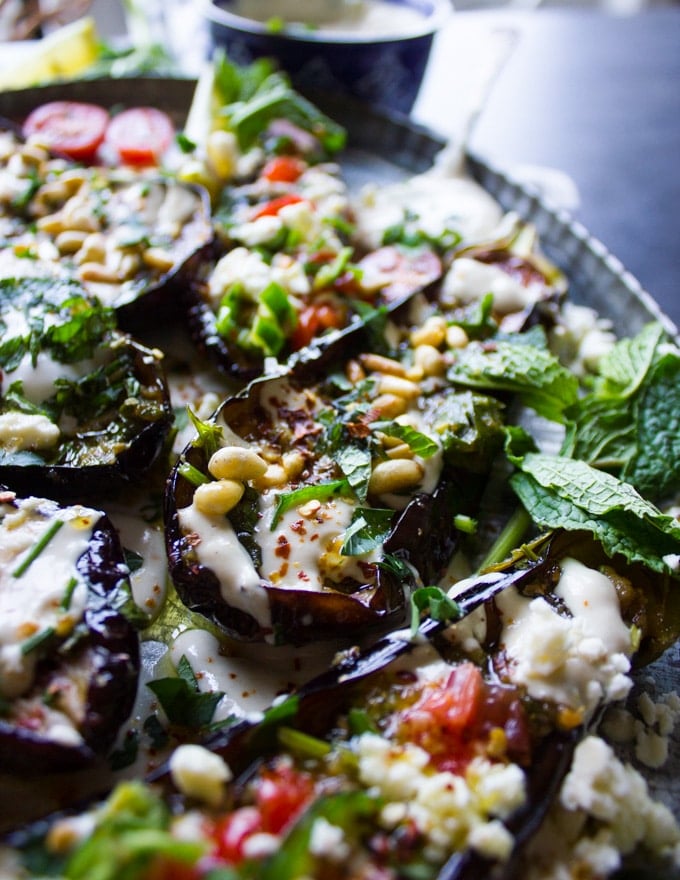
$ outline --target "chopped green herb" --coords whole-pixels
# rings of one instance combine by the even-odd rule
[[[347,480],[343,479],[320,484],[304,486],[291,492],[278,495],[277,503],[272,520],[271,529],[275,528],[283,515],[289,510],[313,500],[326,501],[337,495],[347,493],[349,489]]]
[[[24,558],[14,570],[11,575],[17,579],[22,576],[39,556],[64,525],[64,521],[60,519],[55,518],[37,542],[29,550]]]
[[[394,509],[368,508],[360,507],[354,511],[351,523],[345,531],[343,544],[339,553],[348,556],[359,556],[364,555],[381,546],[389,534],[394,516]]]
[[[72,577],[67,584],[64,594],[60,603],[60,609],[67,610],[70,608],[73,595],[76,588],[79,582],[76,577]]]
[[[188,659],[183,655],[177,667],[178,676],[151,681],[147,685],[155,694],[171,724],[190,729],[202,729],[210,724],[216,707],[224,695],[222,692],[201,692]]]
[[[423,612],[432,619],[443,622],[454,621],[460,617],[460,609],[457,603],[438,587],[430,586],[416,589],[411,596],[411,632],[414,636],[418,629]]]
[[[55,629],[52,627],[46,627],[21,643],[21,654],[25,656],[40,648],[47,642],[53,638],[55,634]]]

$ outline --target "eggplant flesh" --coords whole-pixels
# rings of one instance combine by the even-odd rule
[[[113,744],[119,730],[131,712],[136,695],[140,663],[137,629],[123,611],[131,606],[129,576],[118,534],[104,513],[80,506],[62,507],[42,498],[17,499],[16,494],[4,488],[0,493],[3,511],[2,533],[8,534],[6,526],[12,518],[12,533],[32,522],[51,536],[21,575],[4,574],[4,590],[14,590],[15,598],[9,597],[5,612],[13,619],[22,613],[21,589],[34,589],[31,571],[39,565],[55,574],[70,571],[70,580],[62,585],[64,597],[56,624],[40,628],[40,620],[21,622],[24,631],[35,630],[32,643],[28,635],[21,645],[21,654],[28,659],[26,668],[19,672],[5,665],[3,680],[3,711],[0,715],[0,769],[6,773],[39,774],[78,770],[100,762]],[[71,520],[84,536],[71,535],[59,545],[59,536],[69,531]],[[70,566],[54,561],[53,551],[67,556]],[[71,561],[73,540],[80,555]],[[43,586],[38,589],[55,591],[61,587]],[[59,521],[63,523],[60,529],[49,528]],[[13,648],[5,646],[5,657]],[[16,563],[6,559],[8,568]]]

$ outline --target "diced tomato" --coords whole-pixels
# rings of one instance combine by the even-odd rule
[[[173,124],[169,116],[161,110],[151,107],[134,107],[122,111],[112,118],[106,132],[106,141],[117,154],[122,162],[132,165],[149,165],[158,164],[173,140],[175,132]]]
[[[241,807],[228,815],[216,824],[213,834],[215,842],[215,856],[231,865],[238,865],[244,858],[244,845],[247,839],[253,834],[263,830],[260,812],[256,807]]]
[[[252,217],[253,220],[257,219],[264,216],[275,216],[280,210],[288,205],[295,204],[303,201],[302,197],[296,194],[288,194],[273,199],[258,207]]]
[[[39,106],[28,115],[23,126],[24,137],[38,136],[45,146],[78,162],[90,162],[94,160],[98,149],[104,139],[109,121],[108,111],[98,105],[71,101],[54,101]]]
[[[463,663],[453,668],[446,681],[427,687],[413,706],[403,712],[401,729],[406,739],[410,739],[430,753],[437,768],[460,773],[472,757],[470,746],[473,725],[476,721],[480,707],[484,684],[480,670],[472,663]]]
[[[163,858],[157,858],[146,870],[144,876],[146,880],[198,880],[206,874],[202,869],[194,865],[187,864]]]
[[[297,157],[285,155],[281,155],[270,159],[265,165],[260,176],[272,182],[295,182],[307,168],[307,164]]]
[[[296,351],[308,345],[314,337],[326,330],[331,328],[338,329],[344,326],[346,319],[345,311],[340,305],[329,302],[322,302],[309,305],[298,315],[298,322],[290,340],[291,348]]]
[[[273,771],[266,771],[258,784],[256,796],[256,803],[260,811],[263,830],[275,834],[281,833],[300,813],[313,796],[313,785],[311,777],[288,766],[284,765]]]

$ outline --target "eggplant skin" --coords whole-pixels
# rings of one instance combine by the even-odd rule
[[[36,681],[36,685],[63,671],[68,675],[68,664],[86,667],[88,680],[83,716],[78,727],[83,741],[77,745],[70,745],[51,739],[25,728],[18,728],[0,716],[0,771],[12,774],[20,773],[30,775],[67,772],[82,769],[102,761],[116,739],[119,730],[131,714],[137,691],[140,666],[139,637],[134,626],[118,608],[121,587],[125,588],[129,573],[117,533],[107,516],[102,516],[94,530],[87,550],[77,562],[78,571],[88,580],[89,596],[84,618],[84,632],[71,649],[64,652],[63,657],[46,658]]]

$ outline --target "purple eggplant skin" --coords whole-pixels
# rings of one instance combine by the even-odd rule
[[[148,421],[140,420],[139,429],[108,462],[75,465],[67,463],[43,464],[0,464],[0,479],[19,495],[44,495],[64,503],[76,502],[93,503],[138,481],[152,467],[164,448],[174,420],[168,388],[160,358],[154,351],[127,337],[124,347],[131,357],[132,376],[158,402],[158,417]],[[84,432],[83,437],[96,444],[97,433]]]
[[[0,717],[0,770],[7,773],[40,774],[79,770],[102,761],[114,742],[119,730],[131,713],[136,696],[140,666],[139,637],[133,624],[119,609],[121,598],[129,594],[129,574],[118,535],[109,518],[102,515],[95,528],[87,550],[77,562],[78,571],[88,582],[89,596],[84,618],[84,631],[71,648],[65,651],[63,656],[46,657],[38,673],[37,686],[62,670],[68,674],[68,662],[86,663],[89,675],[83,717],[78,728],[83,740],[81,744],[69,745],[51,740],[26,728],[19,728]]]

